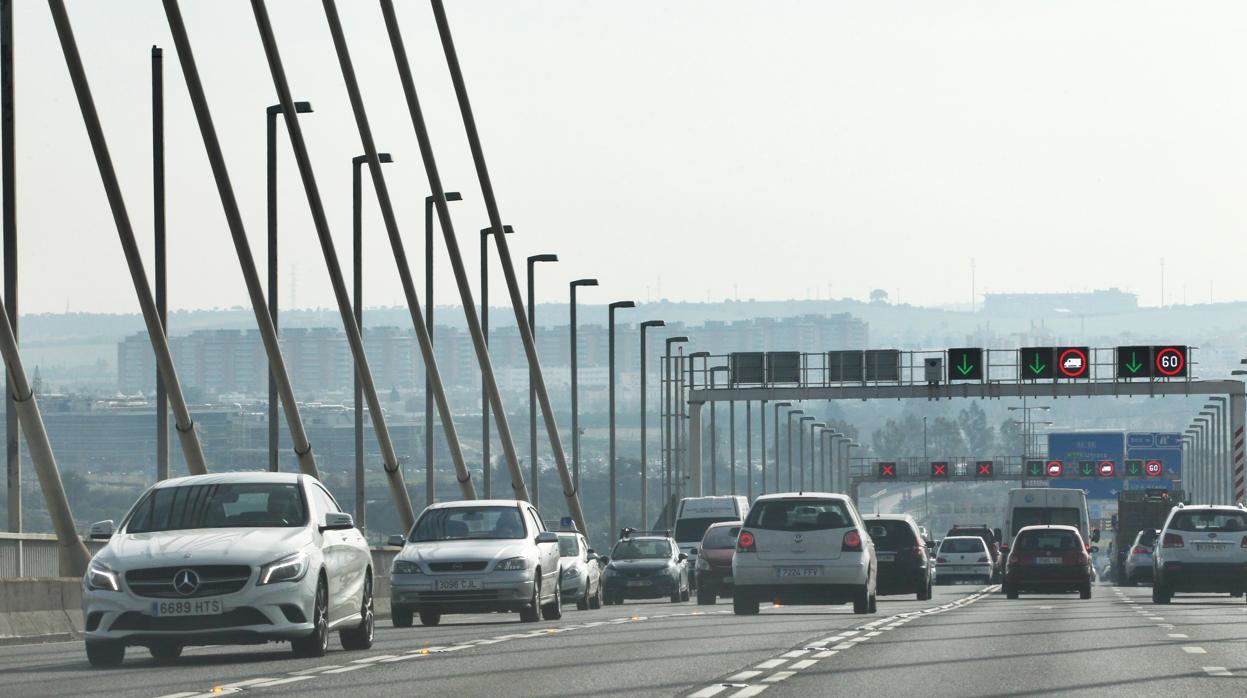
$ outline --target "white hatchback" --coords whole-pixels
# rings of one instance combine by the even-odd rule
[[[735,586],[733,602],[736,615],[756,615],[761,601],[774,601],[786,604],[838,604],[852,602],[855,613],[873,613],[876,609],[877,560],[874,546],[852,501],[844,495],[829,493],[787,493],[764,495],[755,501],[739,533],[731,570]]]
[[[991,584],[994,569],[991,554],[982,538],[977,536],[948,536],[942,540],[936,556],[935,577],[935,584],[948,584],[959,580],[976,581],[986,584]]]
[[[92,525],[90,537],[109,541],[92,560],[83,581],[86,656],[93,666],[115,666],[123,662],[126,646],[147,646],[155,659],[169,662],[179,657],[185,645],[254,644],[289,639],[297,656],[317,657],[326,653],[329,633],[338,629],[344,649],[368,649],[373,641],[373,574],[370,550],[351,519],[316,479],[304,475],[276,473],[227,473],[163,480],[145,492],[117,528],[109,520]]]

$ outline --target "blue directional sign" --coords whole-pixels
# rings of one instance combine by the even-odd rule
[[[1133,432],[1070,432],[1048,434],[1048,460],[1081,463],[1093,461],[1097,464],[1110,461],[1114,463],[1114,475],[1106,475],[1098,467],[1092,477],[1079,477],[1086,469],[1066,470],[1067,477],[1053,485],[1087,490],[1089,499],[1115,499],[1120,491],[1127,489],[1172,489],[1174,479],[1181,479],[1182,473],[1181,435],[1177,433]],[[1150,461],[1159,461],[1162,467],[1160,475],[1150,476],[1145,472],[1142,465]],[[1137,464],[1138,473],[1131,473],[1131,464]]]

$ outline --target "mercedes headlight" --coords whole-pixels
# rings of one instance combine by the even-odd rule
[[[89,566],[86,575],[85,575],[88,589],[97,590],[120,591],[119,587],[117,573],[101,563],[92,562]]]
[[[406,575],[423,574],[423,573],[418,563],[408,560],[395,559],[392,566],[391,575]]]
[[[302,579],[310,566],[310,558],[306,553],[300,552],[282,558],[263,566],[261,570],[257,584],[262,585],[283,582],[296,582]]]
[[[517,571],[526,569],[528,565],[527,559],[523,557],[515,557],[499,562],[495,567],[495,571]]]

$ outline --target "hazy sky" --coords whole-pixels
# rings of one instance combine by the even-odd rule
[[[450,0],[449,12],[505,222],[514,225],[513,254],[558,253],[562,262],[540,267],[539,299],[563,300],[568,279],[596,275],[605,288],[585,291],[586,301],[670,299],[857,297],[881,286],[915,304],[969,303],[971,258],[976,259],[978,292],[1076,290],[1115,286],[1138,292],[1146,305],[1159,303],[1161,257],[1165,258],[1168,303],[1247,298],[1241,266],[1247,185],[1247,4],[1240,2],[1002,2],[652,1]],[[77,1],[68,5],[135,226],[150,256],[150,45],[165,46],[171,305],[188,309],[247,304],[245,292],[159,1]],[[26,312],[138,310],[46,3],[15,2],[21,307]],[[264,262],[264,107],[276,101],[250,8],[245,0],[185,0],[183,8],[257,261]],[[272,0],[270,10],[295,97],[314,103],[303,123],[342,260],[350,256],[350,158],[361,150],[319,1]],[[422,278],[424,174],[376,1],[349,0],[340,7],[380,149],[395,154],[386,168],[419,283]],[[479,229],[488,224],[429,6],[419,0],[398,0],[400,16],[445,183],[466,197],[451,207],[475,287]],[[333,298],[284,132],[280,128],[283,306],[290,306],[290,266],[297,268],[297,306],[332,306]],[[370,187],[366,185],[365,298],[370,306],[402,303],[401,291]],[[439,239],[437,302],[458,303]],[[500,276],[492,300],[504,302]]]

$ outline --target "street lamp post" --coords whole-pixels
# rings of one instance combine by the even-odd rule
[[[712,401],[710,405],[710,467],[711,495],[717,495],[717,434],[716,411],[716,403]],[[709,387],[712,389],[716,387],[715,374],[721,371],[728,371],[728,366],[717,366],[709,368]]]
[[[1205,409],[1212,409],[1216,411],[1216,417],[1214,423],[1214,440],[1213,455],[1215,479],[1219,497],[1223,497],[1222,502],[1229,504],[1233,504],[1233,491],[1231,485],[1232,474],[1229,467],[1230,461],[1227,447],[1228,427],[1226,423],[1228,400],[1225,396],[1210,396],[1210,400],[1215,401],[1205,405]]]
[[[1198,502],[1202,500],[1203,478],[1194,465],[1195,429],[1187,428],[1182,435],[1182,439],[1184,451],[1183,460],[1184,470],[1189,469],[1191,476],[1186,486],[1188,498],[1193,502]]]
[[[489,264],[488,243],[495,231],[492,227],[480,229],[480,321],[483,340],[486,348],[488,347],[489,329],[489,306],[488,275]],[[482,444],[483,482],[485,498],[492,498],[492,472],[490,438],[490,399],[488,387],[482,380]],[[503,234],[514,234],[514,228],[509,225],[503,225]]]
[[[672,411],[673,407],[673,390],[671,374],[672,357],[672,345],[678,343],[687,343],[689,339],[687,335],[665,338],[665,349],[663,370],[664,406],[663,420],[664,430],[664,462],[665,494],[664,509],[667,513],[666,527],[671,527],[673,519],[672,502],[674,490],[673,474],[674,466]]]
[[[578,412],[578,375],[577,370],[578,360],[577,321],[577,287],[593,287],[598,285],[597,279],[585,278],[571,281],[569,285],[570,294],[569,313],[571,405],[573,466],[573,484],[578,496],[580,491],[580,453],[579,449],[580,435]],[[616,535],[612,531],[610,535]]]
[[[275,332],[278,328],[278,232],[277,187],[276,122],[283,109],[280,103],[266,107],[267,175],[267,292],[268,310]],[[279,401],[277,386],[270,371],[268,375],[268,426],[269,470],[275,472],[279,471],[279,419],[278,415]],[[308,101],[294,102],[296,113],[312,113],[312,107]]]
[[[848,493],[849,478],[849,474],[851,463],[851,456],[850,449],[858,448],[862,445],[854,440],[848,439],[842,443],[845,447],[843,460],[841,462],[841,477],[842,491]]]
[[[805,482],[804,478],[805,468],[804,439],[804,431],[805,423],[815,421],[816,417],[809,415],[804,415],[798,421],[798,485],[797,490],[804,490],[805,486]]]
[[[618,530],[617,511],[617,480],[616,445],[615,362],[615,312],[619,309],[635,308],[634,301],[618,301],[608,304],[608,390],[609,412],[609,460],[608,471],[610,480],[609,489],[610,495],[609,514],[611,535],[617,535]]]
[[[753,501],[752,459],[752,401],[746,399],[745,403],[746,415],[746,445],[745,464],[747,496],[749,501]]]
[[[433,219],[435,197],[430,195],[425,197],[425,320],[430,343],[434,337],[434,217]],[[425,372],[425,441],[426,463],[426,506],[434,504],[436,491],[434,457],[433,391],[427,366]],[[443,197],[446,202],[463,200],[460,192],[445,192]]]
[[[805,414],[802,409],[789,410],[786,415],[787,427],[787,458],[788,478],[787,482],[788,488],[791,491],[793,485],[794,465],[792,449],[792,417]]]
[[[647,348],[646,333],[649,328],[666,326],[663,320],[649,320],[640,323],[640,494],[640,528],[648,528],[648,515],[647,506],[648,489],[647,432]]]
[[[530,369],[529,386],[529,404],[530,428],[529,433],[532,503],[534,507],[539,507],[539,471],[537,455],[537,407],[533,371]],[[554,254],[539,254],[527,257],[527,314],[530,330],[535,337],[537,331],[535,311],[535,264],[545,262],[558,262],[558,257]]]
[[[352,262],[353,278],[353,313],[362,337],[364,333],[362,291],[362,192],[361,169],[363,164],[367,162],[367,154],[352,157],[352,209],[353,257]],[[354,410],[355,493],[355,523],[360,530],[366,530],[365,476],[364,461],[364,401],[362,387],[356,371],[353,382]],[[388,153],[376,153],[380,163],[392,163],[392,156]]]
[[[687,358],[687,389],[690,393],[695,388],[694,373],[697,358],[703,360],[703,374],[711,372],[707,363],[711,354],[707,351],[690,352]],[[702,473],[700,459],[697,465],[699,470],[693,471],[692,458],[681,461],[688,464],[688,471],[684,475],[688,479],[691,496],[699,496],[703,495],[702,480]],[[680,406],[684,407],[687,403],[684,399],[685,392],[682,384]],[[698,425],[699,435],[704,436],[700,419]],[[681,424],[686,424],[687,415],[682,415]],[[708,384],[707,380],[703,377],[703,383]],[[685,440],[685,450],[689,447]],[[699,441],[704,444],[704,437]]]
[[[810,424],[811,430],[811,436],[810,443],[811,447],[810,454],[810,470],[811,474],[810,487],[811,490],[817,489],[817,477],[819,473],[819,460],[815,458],[816,448],[816,444],[821,448],[821,438],[816,441],[815,430],[827,427],[824,422],[814,422]],[[802,481],[804,486],[804,478]]]
[[[775,487],[774,491],[778,492],[780,489],[779,480],[780,476],[779,459],[780,450],[779,441],[779,409],[792,406],[790,402],[777,402],[773,404],[774,410],[774,420],[773,429],[775,457],[774,456]],[[765,471],[764,476],[763,488],[765,492]],[[765,459],[763,465],[765,470]],[[765,424],[762,428],[765,429]]]

